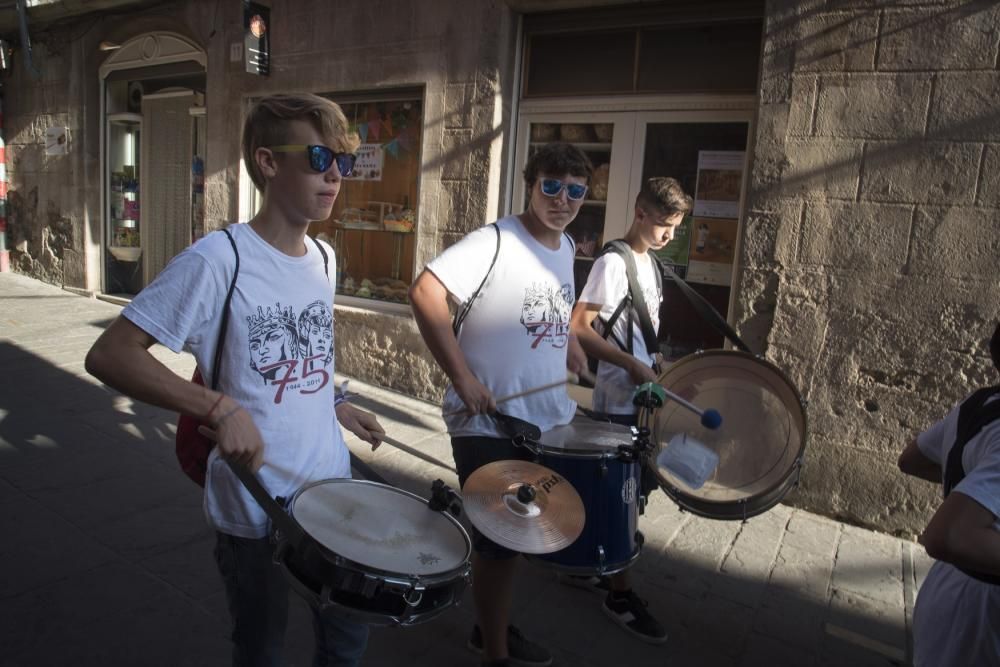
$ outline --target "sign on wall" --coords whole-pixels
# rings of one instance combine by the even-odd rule
[[[45,155],[65,155],[68,151],[68,128],[64,127],[48,127],[45,133]]]
[[[384,149],[381,143],[362,143],[356,151],[357,159],[350,180],[360,180],[381,181],[384,159]]]
[[[244,2],[244,51],[245,69],[248,73],[262,75],[269,75],[269,31],[270,27],[269,16],[270,12],[269,8],[255,2]]]
[[[744,151],[699,151],[694,212],[695,217],[738,218],[738,213],[743,167],[745,156]]]

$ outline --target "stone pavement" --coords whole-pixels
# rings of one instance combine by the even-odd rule
[[[175,415],[134,402],[100,385],[83,371],[83,358],[90,345],[120,308],[10,273],[0,275],[0,370],[5,379],[0,394],[0,665],[11,667],[116,665],[228,665],[228,621],[223,592],[211,555],[213,540],[200,511],[200,490],[180,473],[172,452]],[[907,665],[911,613],[917,589],[930,563],[920,546],[782,505],[745,523],[710,521],[681,512],[664,494],[657,493],[640,525],[647,541],[635,571],[636,588],[672,634],[667,644],[653,647],[629,638],[603,615],[597,595],[559,584],[551,571],[525,561],[521,567],[515,599],[514,622],[553,651],[557,665],[804,666]],[[377,414],[390,435],[408,446],[405,451],[385,444],[374,453],[352,436],[350,448],[392,483],[426,497],[434,478],[456,485],[447,439],[437,406],[353,380],[357,403]],[[473,619],[469,593],[462,604],[424,625],[406,629],[378,628],[372,634],[365,665],[478,665],[464,645]],[[309,665],[312,632],[304,602],[294,596],[286,651],[289,665]],[[190,375],[192,359],[154,347],[155,355],[180,374]]]

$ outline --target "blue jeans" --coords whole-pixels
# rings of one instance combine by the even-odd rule
[[[216,561],[225,585],[229,610],[232,621],[233,667],[277,667],[281,665],[288,610],[289,586],[280,567],[273,562],[273,548],[268,539],[246,539],[218,533],[214,552]],[[367,644],[368,626],[344,618],[332,609],[321,611],[312,609],[316,648],[313,667],[358,667]]]

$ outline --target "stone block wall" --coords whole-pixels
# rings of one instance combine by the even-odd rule
[[[907,442],[976,386],[997,382],[985,345],[1000,314],[1000,177],[996,176],[1000,160],[1000,9],[995,2],[956,2],[944,0],[773,0],[767,4],[759,115],[751,170],[736,311],[740,329],[750,343],[787,371],[809,402],[810,437],[801,484],[789,501],[832,516],[902,534],[918,533],[939,501],[939,489],[899,474],[894,461]]]

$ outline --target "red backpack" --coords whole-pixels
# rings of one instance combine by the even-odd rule
[[[175,452],[181,467],[187,476],[200,486],[204,487],[207,468],[207,461],[211,450],[216,443],[200,433],[197,428],[205,422],[195,417],[181,414],[178,419],[175,440]],[[239,254],[234,240],[228,229],[223,229],[233,249],[236,261],[234,273],[224,303],[213,368],[211,389],[217,389],[221,369],[223,346],[228,325],[230,306],[239,270]],[[204,386],[204,381],[199,369],[196,368],[191,379],[193,383]]]

